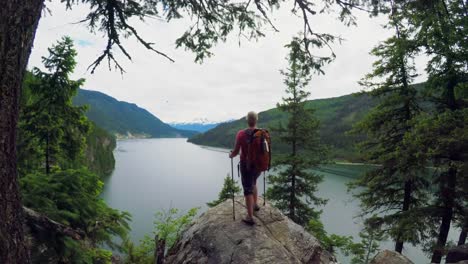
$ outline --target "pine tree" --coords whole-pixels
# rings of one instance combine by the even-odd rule
[[[218,196],[218,199],[211,202],[206,203],[209,207],[213,207],[229,199],[232,199],[232,196],[235,195],[239,194],[241,192],[240,188],[236,183],[236,182],[232,180],[230,175],[229,174],[225,177],[223,186]]]
[[[311,69],[307,63],[307,58],[301,51],[300,39],[295,39],[287,46],[290,50],[288,57],[288,67],[286,71],[280,71],[285,78],[286,91],[287,97],[284,97],[282,103],[278,103],[278,109],[289,114],[288,122],[285,127],[281,126],[274,131],[281,142],[288,145],[291,149],[287,154],[280,155],[275,161],[275,170],[278,174],[270,176],[271,187],[268,191],[268,196],[280,210],[295,222],[301,225],[307,224],[310,219],[318,217],[321,211],[311,208],[311,205],[322,206],[326,201],[316,196],[317,187],[323,177],[309,170],[320,165],[325,159],[324,147],[320,143],[318,134],[319,122],[314,115],[314,111],[306,108],[305,101],[310,94],[305,89],[310,80]]]
[[[408,139],[408,141],[415,145],[413,149],[418,151],[418,155],[428,160],[428,165],[432,164],[435,169],[433,180],[435,191],[429,205],[424,210],[425,216],[431,223],[435,227],[430,231],[431,238],[426,245],[426,249],[433,252],[431,263],[440,263],[446,249],[447,237],[451,226],[456,223],[457,219],[462,223],[466,216],[466,203],[468,196],[464,186],[467,186],[467,174],[461,169],[467,161],[468,137],[468,108],[452,111],[448,110],[432,115],[427,114],[419,117],[414,131]]]
[[[20,177],[35,171],[43,165],[44,161],[41,151],[40,143],[38,141],[38,137],[34,136],[34,131],[32,132],[25,129],[25,120],[23,120],[23,116],[25,116],[25,109],[36,100],[35,95],[31,89],[32,83],[37,83],[38,79],[35,75],[28,71],[26,72],[25,79],[23,83],[22,93],[20,103],[20,119],[18,123],[17,153],[18,167],[18,173]]]
[[[72,105],[72,100],[85,80],[81,79],[76,81],[69,79],[76,65],[75,58],[76,54],[72,40],[68,37],[64,37],[55,45],[48,49],[49,53],[48,57],[43,57],[43,63],[48,72],[44,72],[37,68],[32,71],[34,80],[28,83],[28,89],[31,94],[30,102],[23,107],[20,124],[20,131],[24,131],[20,140],[33,142],[39,146],[42,155],[46,174],[50,173],[53,165],[68,167],[80,156],[85,144],[85,138],[90,126],[84,114],[85,107],[77,107]],[[31,144],[24,149],[19,149],[20,157],[26,152],[31,150]]]
[[[371,89],[370,94],[380,99],[380,103],[355,127],[356,131],[367,133],[367,139],[360,147],[368,162],[381,165],[366,173],[350,186],[359,188],[355,196],[360,200],[363,215],[373,215],[378,214],[388,233],[395,241],[395,251],[402,253],[404,242],[419,243],[424,236],[425,230],[422,216],[419,210],[427,200],[428,181],[424,175],[426,173],[415,153],[409,149],[405,141],[405,135],[413,129],[413,118],[418,115],[421,110],[418,104],[417,91],[411,84],[415,74],[414,57],[417,53],[417,46],[411,39],[412,31],[404,26],[406,21],[401,7],[393,2],[389,22],[385,27],[394,30],[395,34],[374,48],[371,53],[379,58],[374,64],[373,72],[367,75],[361,83]]]
[[[382,229],[380,217],[372,216],[366,220],[364,224],[364,228],[359,232],[359,236],[362,240],[358,243],[353,243],[349,246],[347,254],[352,254],[351,264],[366,264],[370,263],[371,259],[377,254],[380,249],[380,242],[386,239],[385,233]]]
[[[427,165],[433,165],[436,169],[434,184],[438,187],[433,199],[427,209],[427,217],[439,226],[437,231],[434,230],[436,239],[432,248],[433,252],[431,262],[440,263],[444,253],[450,228],[455,219],[464,217],[466,210],[456,209],[464,206],[462,202],[468,198],[461,188],[467,180],[467,174],[461,169],[467,161],[468,137],[467,132],[467,100],[461,96],[467,88],[468,73],[467,69],[468,45],[467,40],[468,30],[466,26],[467,16],[466,4],[462,1],[450,0],[435,0],[433,1],[417,1],[408,5],[407,11],[410,22],[417,30],[416,39],[430,59],[427,64],[426,70],[428,75],[428,80],[426,84],[426,98],[433,103],[436,109],[434,113],[422,115],[419,119],[414,131],[407,141],[412,143],[419,156],[427,160]]]
[[[314,237],[318,239],[324,249],[331,253],[335,253],[338,249],[341,250],[347,254],[353,250],[351,249],[358,247],[353,241],[353,236],[342,236],[334,234],[328,234],[325,229],[323,223],[317,218],[312,218],[306,226],[306,230],[311,233]]]

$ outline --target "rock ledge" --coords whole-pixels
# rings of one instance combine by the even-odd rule
[[[380,252],[379,252],[370,263],[371,264],[414,264],[411,260],[406,257],[395,251],[388,250],[384,250]]]
[[[337,263],[335,257],[323,249],[317,239],[286,217],[277,209],[268,204],[259,211],[255,217],[256,225],[252,227],[242,223],[241,218],[245,213],[245,207],[243,203],[243,197],[235,197],[236,221],[232,220],[232,200],[227,201],[209,210],[202,215],[183,233],[181,238],[171,250],[166,259],[166,263],[263,263],[303,263],[326,264]]]

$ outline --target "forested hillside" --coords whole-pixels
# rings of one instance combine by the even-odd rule
[[[358,93],[332,98],[311,100],[306,102],[306,107],[315,110],[315,114],[320,122],[320,138],[325,145],[330,148],[331,158],[338,160],[355,161],[360,161],[361,158],[356,147],[356,143],[362,141],[363,136],[356,133],[351,133],[353,126],[365,116],[371,108],[375,106],[378,102],[376,98],[372,97],[365,93]],[[213,129],[201,134],[195,135],[187,141],[197,144],[209,146],[230,148],[234,145],[235,133],[240,129],[245,128],[245,118],[243,117],[235,121],[221,124]],[[285,125],[288,115],[275,108],[259,113],[259,127],[271,130],[274,141],[274,128],[279,126],[280,123]],[[282,151],[286,147],[273,141],[275,151]],[[424,86],[421,84],[415,84],[416,90],[421,91]]]
[[[358,120],[362,119],[369,109],[377,103],[366,94],[353,94],[334,98],[313,100],[307,102],[307,108],[312,108],[316,110],[316,115],[321,122],[320,135],[323,142],[331,148],[333,157],[337,159],[354,160],[358,160],[358,155],[353,145],[359,137],[356,135],[351,135],[347,133]],[[196,135],[188,140],[193,143],[210,146],[231,148],[234,143],[235,134],[238,130],[245,127],[245,118],[240,119],[229,123],[222,124],[217,127],[202,134]],[[287,115],[275,108],[259,113],[259,126],[271,130],[276,127],[281,123],[286,123]],[[273,138],[274,150],[277,151],[285,148],[285,146],[278,145],[275,139],[273,131]]]
[[[115,165],[115,161],[114,157],[113,152],[116,146],[116,141],[115,137],[103,129],[99,127],[94,122],[91,126],[91,130],[86,139],[85,159],[85,163],[90,170],[97,174],[101,176],[106,176],[112,173],[114,169]]]
[[[73,98],[73,103],[78,106],[85,105],[89,106],[86,116],[92,121],[102,128],[119,137],[152,137],[156,138],[169,137],[188,137],[193,136],[197,132],[176,129],[165,123],[144,109],[139,107],[135,104],[119,101],[101,92],[80,89],[77,95]]]

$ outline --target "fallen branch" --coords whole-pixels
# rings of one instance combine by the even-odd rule
[[[83,231],[76,229],[70,227],[57,222],[27,207],[23,207],[24,216],[27,224],[31,229],[35,230],[39,230],[52,233],[57,233],[66,236],[70,237],[76,240],[82,240],[85,235]]]

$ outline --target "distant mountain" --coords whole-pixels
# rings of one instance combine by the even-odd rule
[[[204,118],[199,118],[201,119],[196,119],[192,121],[188,122],[180,122],[168,123],[173,127],[178,129],[194,131],[202,133],[214,128],[223,123],[230,122],[234,120],[229,120],[221,122],[214,122]]]
[[[359,160],[354,144],[360,137],[356,135],[350,135],[347,133],[357,121],[361,120],[365,115],[378,101],[365,94],[353,94],[334,98],[312,100],[307,102],[307,107],[315,109],[315,114],[321,122],[321,128],[320,133],[322,141],[331,148],[333,158],[341,160],[350,160],[355,161]],[[240,119],[229,123],[222,124],[205,133],[196,135],[188,140],[193,143],[217,147],[223,147],[230,148],[233,146],[236,132],[246,126],[244,117]],[[270,130],[281,123],[285,124],[287,120],[287,115],[276,108],[259,113],[259,126]],[[274,151],[283,151],[288,147],[275,142],[275,136],[272,132],[273,148]]]
[[[86,114],[88,118],[102,128],[110,132],[118,137],[128,138],[137,137],[152,137],[156,138],[171,137],[189,137],[197,134],[197,132],[178,129],[172,127],[159,119],[144,109],[139,107],[135,104],[119,101],[112,97],[100,92],[80,89],[77,95],[73,100],[75,105],[90,105]]]
[[[207,131],[211,129],[216,127],[219,123],[206,124],[200,123],[170,123],[168,124],[177,129],[194,131],[202,133]]]

